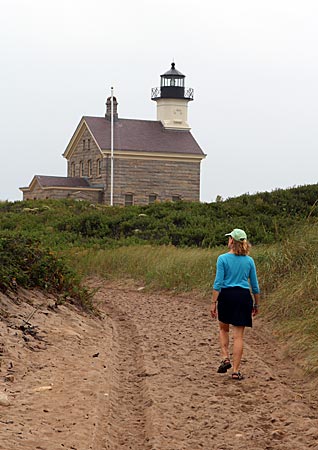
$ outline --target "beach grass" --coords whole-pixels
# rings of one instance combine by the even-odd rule
[[[318,225],[311,224],[303,227],[280,244],[254,246],[251,253],[256,262],[262,294],[260,313],[281,341],[288,344],[289,355],[298,359],[305,371],[318,376],[318,241]],[[208,300],[211,294],[217,256],[227,250],[225,246],[212,249],[178,248],[171,246],[131,246],[114,249],[73,249],[69,256],[75,269],[85,277],[96,276],[111,280],[132,279],[142,284],[146,288],[154,290],[168,290],[172,292],[196,292]]]

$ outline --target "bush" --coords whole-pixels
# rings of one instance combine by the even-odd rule
[[[33,239],[37,239],[49,247],[62,249],[75,246],[109,248],[134,244],[167,245],[171,244],[180,247],[192,247],[209,248],[224,244],[224,233],[236,227],[245,229],[253,244],[272,244],[281,241],[289,229],[307,220],[314,221],[318,215],[318,185],[309,185],[283,190],[278,190],[251,195],[247,194],[214,203],[200,203],[196,202],[156,203],[144,206],[118,207],[109,207],[105,205],[93,205],[87,202],[77,202],[73,200],[37,200],[11,203],[7,202],[0,203],[0,228],[9,232],[22,234]]]
[[[90,307],[90,292],[85,288],[81,286],[80,279],[75,272],[67,264],[63,259],[53,252],[42,248],[38,242],[22,236],[2,236],[0,239],[0,291],[5,292],[9,290],[15,289],[19,286],[26,288],[39,288],[58,295],[62,298],[70,297],[86,308]]]

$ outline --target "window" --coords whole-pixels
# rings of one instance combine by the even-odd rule
[[[175,202],[181,201],[181,196],[179,195],[173,195],[172,197],[172,201]]]
[[[91,177],[92,175],[92,161],[90,160],[88,160],[88,177]]]
[[[84,162],[82,161],[81,160],[79,164],[80,168],[80,177],[83,177],[84,175]]]
[[[83,143],[83,149],[85,152],[86,148],[86,141],[84,138]]]
[[[150,194],[149,197],[149,204],[154,203],[157,199],[157,194]]]
[[[98,159],[97,162],[97,176],[101,176],[102,174],[102,159]]]
[[[90,139],[88,139],[87,142],[87,149],[90,150]]]
[[[76,163],[72,162],[70,168],[70,175],[71,177],[75,177],[75,164]]]
[[[125,206],[132,206],[133,204],[133,194],[125,194]]]

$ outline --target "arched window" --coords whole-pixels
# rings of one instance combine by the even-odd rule
[[[98,159],[97,162],[97,176],[101,176],[102,174],[102,159]]]
[[[71,177],[75,177],[75,164],[76,163],[72,162],[70,168],[70,175]]]
[[[91,177],[92,175],[92,161],[90,160],[88,160],[88,177]]]
[[[80,170],[80,177],[83,177],[84,175],[84,162],[82,161],[81,160],[79,164]]]

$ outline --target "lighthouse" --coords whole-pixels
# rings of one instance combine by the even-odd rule
[[[67,162],[67,177],[35,175],[28,186],[21,188],[24,200],[50,198],[70,198],[117,206],[146,205],[154,202],[179,201],[200,201],[200,166],[205,154],[191,133],[187,118],[187,108],[189,101],[193,101],[193,89],[185,88],[185,76],[175,68],[175,63],[171,63],[171,69],[161,75],[160,87],[152,89],[151,97],[157,104],[157,120],[131,119],[120,117],[117,111],[118,103],[111,90],[112,95],[107,99],[105,116],[83,116],[73,134],[63,154]]]
[[[185,75],[183,74],[175,68],[175,64],[174,61],[171,65],[171,69],[160,76],[160,87],[153,88],[151,92],[151,99],[157,102],[157,120],[162,122],[165,129],[176,130],[182,130],[189,131],[190,127],[188,123],[188,102],[193,100],[193,88],[185,88]]]

